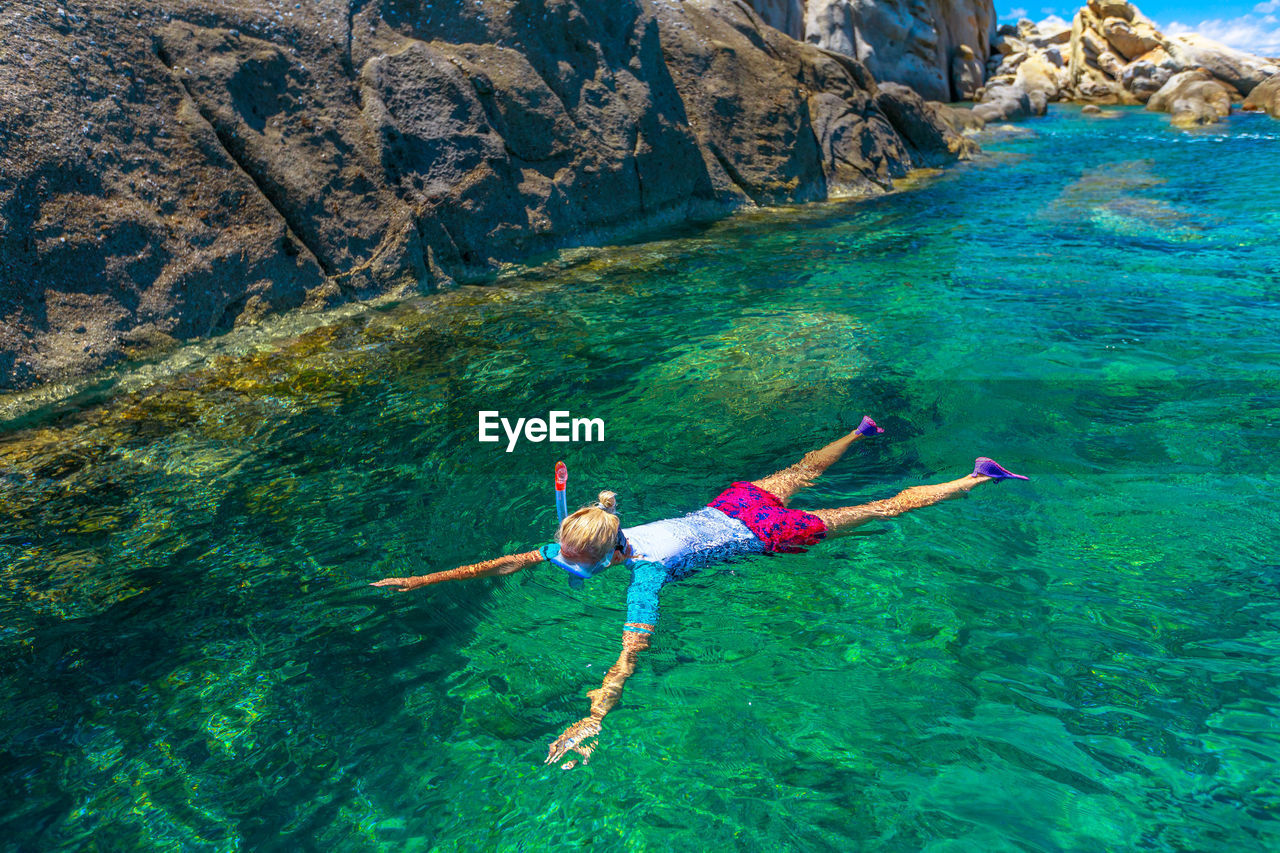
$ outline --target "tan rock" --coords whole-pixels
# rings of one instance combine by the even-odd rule
[[[1136,58],[1135,61],[1140,60],[1149,62],[1158,67],[1168,71],[1170,75],[1184,69],[1180,69],[1177,64],[1163,47],[1158,47]]]
[[[1171,105],[1171,122],[1175,127],[1184,128],[1203,126],[1215,123],[1219,120],[1220,114],[1210,103],[1198,98],[1180,98]]]
[[[1050,18],[1036,24],[1039,35],[1035,40],[1036,46],[1041,47],[1048,47],[1052,45],[1065,45],[1070,42],[1071,34],[1071,25],[1063,22],[1057,18]]]
[[[1136,11],[1133,5],[1122,0],[1089,0],[1088,7],[1099,19],[1113,17],[1120,18],[1126,21],[1133,21]]]
[[[1202,67],[1210,71],[1217,78],[1231,84],[1243,94],[1248,95],[1253,88],[1273,74],[1275,67],[1270,61],[1233,49],[1202,36],[1192,34],[1168,38],[1165,47],[1172,59],[1183,69]]]
[[[1061,77],[1058,69],[1042,56],[1033,55],[1020,65],[1013,84],[1029,93],[1040,92],[1049,100],[1055,99],[1066,81]]]
[[[1196,82],[1207,82],[1215,79],[1211,73],[1203,69],[1195,69],[1187,71],[1182,71],[1172,75],[1159,90],[1152,95],[1148,101],[1147,110],[1169,112],[1174,100],[1179,97],[1182,89]]]
[[[1144,103],[1167,82],[1174,72],[1167,64],[1169,59],[1162,49],[1157,49],[1126,65],[1120,77],[1121,85],[1134,96],[1138,102]]]
[[[1108,50],[1106,50],[1097,55],[1095,62],[1098,68],[1104,72],[1110,77],[1115,80],[1119,80],[1122,75],[1124,67],[1117,55]]]
[[[1076,99],[1085,102],[1104,104],[1120,104],[1123,100],[1118,83],[1109,79],[1101,72],[1094,68],[1086,68],[1080,75],[1075,78],[1074,86]]]
[[[1280,74],[1271,77],[1254,88],[1244,100],[1242,110],[1250,112],[1265,112],[1275,118],[1280,118]]]
[[[1164,111],[1172,114],[1174,126],[1189,127],[1211,124],[1230,114],[1232,101],[1229,88],[1205,69],[1198,69],[1176,73],[1147,101],[1147,109],[1153,111]]]
[[[1096,57],[1105,52],[1109,52],[1109,44],[1098,32],[1091,28],[1086,28],[1081,31],[1080,40],[1088,56]]]
[[[1130,22],[1120,18],[1111,17],[1104,20],[1102,32],[1108,42],[1117,54],[1127,61],[1135,59],[1163,45],[1163,40],[1153,26],[1145,22]]]
[[[1026,52],[1020,52],[1004,58],[995,71],[991,76],[996,77],[1014,74],[1019,66],[1031,55]]]
[[[1026,46],[1023,41],[1013,36],[998,36],[992,44],[993,52],[1005,56],[1026,51]]]

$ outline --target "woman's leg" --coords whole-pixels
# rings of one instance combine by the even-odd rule
[[[826,524],[828,536],[838,536],[872,520],[892,518],[907,512],[961,496],[982,483],[989,482],[994,478],[980,475],[971,475],[944,483],[911,487],[890,498],[861,505],[830,509],[809,510]]]
[[[794,494],[808,486],[829,467],[841,458],[851,444],[865,437],[882,431],[870,418],[864,418],[860,426],[850,433],[820,449],[806,453],[800,462],[759,480],[752,481],[752,485],[776,496],[785,506]]]

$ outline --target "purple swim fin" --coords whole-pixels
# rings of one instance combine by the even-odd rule
[[[980,457],[975,460],[975,467],[971,476],[975,477],[982,476],[988,477],[995,481],[1010,479],[1029,480],[1029,477],[1013,473],[1009,471],[988,457]]]
[[[858,434],[865,437],[883,433],[884,429],[879,427],[870,417],[864,416],[859,426],[853,431]]]

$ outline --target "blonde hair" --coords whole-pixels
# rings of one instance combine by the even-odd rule
[[[562,548],[576,555],[589,558],[593,561],[599,561],[614,550],[621,521],[616,512],[616,493],[609,491],[601,491],[598,496],[598,502],[580,509],[566,517],[560,524],[556,538]]]

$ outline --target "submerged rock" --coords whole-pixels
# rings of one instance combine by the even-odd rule
[[[1032,55],[1018,65],[1013,78],[998,78],[984,90],[980,103],[972,110],[986,122],[1011,121],[1042,115],[1046,112],[1048,104],[1061,90],[1065,73],[1042,55]]]
[[[972,112],[987,124],[1002,121],[1014,121],[1044,114],[1048,102],[1042,99],[1037,104],[1025,89],[1010,83],[1000,83],[986,88],[980,103],[973,108]]]

